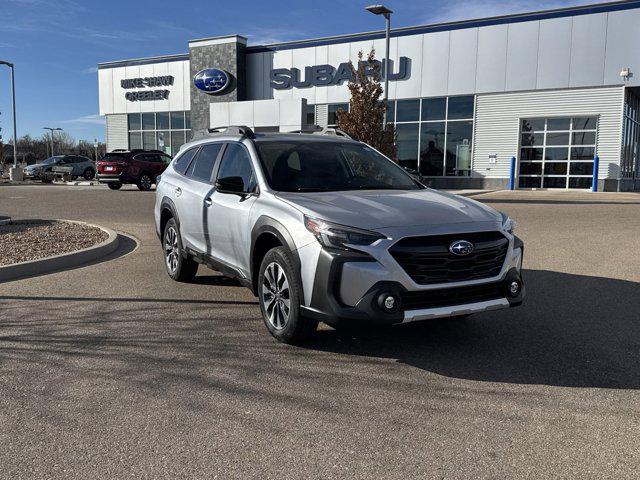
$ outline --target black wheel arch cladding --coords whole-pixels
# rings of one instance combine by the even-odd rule
[[[250,261],[250,276],[252,281],[253,293],[257,295],[257,281],[260,264],[264,255],[269,250],[263,251],[259,248],[260,244],[259,240],[271,237],[269,245],[275,246],[279,244],[287,248],[290,252],[295,267],[300,271],[300,260],[295,243],[292,236],[284,226],[277,220],[266,215],[261,215],[253,226],[251,234]]]

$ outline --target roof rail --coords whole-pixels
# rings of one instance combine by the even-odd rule
[[[209,133],[218,133],[233,134],[245,136],[249,138],[255,138],[255,134],[251,128],[247,126],[239,126],[236,125],[232,126],[225,126],[210,128],[208,130]]]
[[[325,127],[321,130],[313,133],[324,135],[328,135],[339,136],[347,138],[352,139],[352,137],[342,130],[337,128],[331,127]]]
[[[299,130],[287,131],[286,133],[310,134],[314,133],[318,133],[322,131],[322,127],[321,127],[317,125],[308,125]]]

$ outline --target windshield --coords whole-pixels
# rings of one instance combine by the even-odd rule
[[[41,162],[43,164],[48,164],[46,165],[58,163],[63,157],[59,156],[53,156],[55,157],[50,157],[46,159]]]
[[[260,156],[260,160],[268,182],[273,190],[288,192],[333,191],[376,189],[413,190],[421,188],[410,176],[394,163],[365,144],[358,143],[315,141],[287,141],[259,140],[255,142]]]

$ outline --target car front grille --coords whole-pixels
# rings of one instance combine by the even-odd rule
[[[405,310],[414,310],[467,304],[502,298],[506,297],[503,283],[491,283],[462,287],[458,287],[428,291],[408,291],[401,294],[401,299],[402,305]]]
[[[423,285],[457,282],[495,277],[500,273],[506,257],[509,241],[504,235],[497,231],[460,234],[431,236],[409,237],[401,240],[389,248],[389,252],[415,283]],[[474,246],[474,250],[471,254],[464,256],[455,255],[449,251],[449,245],[458,240],[465,240],[471,242]]]

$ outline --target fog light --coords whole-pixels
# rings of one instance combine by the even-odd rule
[[[517,297],[520,292],[521,287],[520,282],[516,281],[512,281],[509,286],[509,290],[512,297]]]
[[[392,294],[388,293],[383,293],[378,296],[377,302],[378,307],[382,310],[387,313],[392,313],[398,311],[400,307],[400,301],[397,295]]]
[[[396,304],[396,299],[392,296],[387,296],[384,300],[384,305],[385,309],[389,310],[393,310],[395,308]]]

